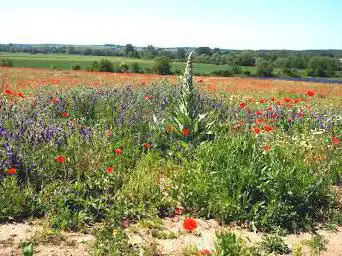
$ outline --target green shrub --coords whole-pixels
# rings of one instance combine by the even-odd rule
[[[171,194],[171,186],[173,186],[171,178],[174,172],[179,168],[170,162],[166,162],[162,160],[159,154],[150,152],[143,156],[140,161],[138,161],[134,171],[122,188],[118,196],[115,209],[119,208],[123,213],[124,216],[134,219],[138,219],[142,217],[159,215],[160,216],[168,216],[173,211],[175,204],[175,200],[172,199]]]
[[[229,232],[223,231],[225,232],[220,232],[216,234],[216,238],[215,245],[216,252],[215,255],[222,256],[242,256],[240,255],[248,256],[255,255],[257,254],[253,254],[253,251],[251,247],[247,246],[247,244],[242,240],[244,239],[238,238],[233,232]]]
[[[261,244],[261,247],[265,252],[270,253],[274,253],[282,255],[291,253],[291,251],[289,248],[281,238],[277,235],[271,235],[263,237]]]
[[[5,59],[1,59],[0,62],[0,66],[7,67],[13,67],[13,63],[12,60],[11,60],[7,58]]]
[[[22,218],[29,216],[33,214],[39,214],[40,212],[38,201],[36,201],[36,196],[34,192],[27,184],[24,188],[20,188],[18,184],[16,176],[11,176],[3,179],[0,183],[0,221]]]
[[[272,63],[267,60],[262,58],[258,58],[256,62],[256,75],[258,76],[265,77],[269,77],[273,76],[273,67]]]
[[[171,71],[170,58],[165,56],[161,56],[156,58],[155,59],[154,67],[153,68],[156,73],[162,75],[167,75],[171,74]]]
[[[211,143],[200,146],[195,153],[194,157],[197,161],[187,165],[186,170],[180,174],[179,181],[183,186],[180,191],[183,205],[189,209],[193,209],[199,216],[220,218],[224,222],[236,221],[253,223],[258,229],[275,229],[279,227],[294,230],[307,227],[323,217],[325,212],[329,209],[330,199],[329,181],[323,171],[309,168],[304,163],[304,157],[288,148],[274,148],[271,154],[262,154],[256,144],[256,139],[250,134],[230,136],[224,136]]]
[[[76,64],[72,65],[72,70],[80,70],[81,68],[79,64]]]

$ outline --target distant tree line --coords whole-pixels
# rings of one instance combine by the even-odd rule
[[[154,59],[154,65],[150,68],[144,68],[140,66],[137,62],[128,63],[124,62],[120,64],[115,64],[107,59],[103,59],[100,61],[95,61],[89,66],[87,67],[87,71],[109,72],[124,73],[154,73],[162,75],[166,75],[173,74],[171,70],[170,59],[164,56],[161,56]],[[71,68],[75,70],[80,70],[80,65],[75,65]]]
[[[22,52],[34,54],[73,54],[103,56],[118,56],[147,59],[155,59],[157,63],[159,61],[184,61],[187,55],[190,51],[194,51],[194,62],[221,65],[226,64],[231,66],[225,70],[215,71],[213,75],[223,76],[240,75],[272,76],[274,75],[291,76],[295,77],[302,76],[332,77],[337,75],[336,71],[342,71],[342,50],[308,50],[302,51],[280,50],[228,50],[216,48],[212,49],[208,47],[188,48],[190,47],[166,48],[157,48],[151,45],[144,47],[136,47],[131,44],[123,46],[110,44],[95,46],[57,45],[34,45],[12,44],[2,44],[0,47],[0,52]],[[121,66],[113,66],[114,73],[119,70],[124,72],[134,70],[137,72],[156,72],[156,69],[143,71],[138,65],[128,67],[124,64]],[[255,73],[240,67],[255,67]],[[156,73],[171,73],[171,68],[165,69]],[[79,69],[76,65],[73,69]],[[92,69],[96,70],[96,66]]]

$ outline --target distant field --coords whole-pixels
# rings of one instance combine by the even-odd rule
[[[110,56],[86,56],[82,55],[52,54],[37,54],[15,53],[6,53],[0,52],[0,58],[8,58],[12,60],[15,67],[27,67],[46,68],[50,68],[53,64],[56,68],[71,69],[72,65],[79,64],[83,70],[88,66],[94,61],[99,61],[102,59],[108,59],[116,64],[137,62],[140,65],[145,68],[151,68],[153,65],[153,60],[148,60],[133,58]],[[229,65],[219,65],[209,64],[195,63],[193,68],[195,73],[208,74],[214,71],[221,70],[225,70],[229,68]],[[172,71],[183,70],[186,64],[179,62],[174,62],[170,65],[172,66]],[[252,72],[254,71],[254,67],[244,67],[244,69],[248,69]]]

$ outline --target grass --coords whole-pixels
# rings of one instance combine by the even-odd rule
[[[37,54],[15,53],[0,53],[0,58],[8,58],[12,60],[15,67],[22,67],[45,68],[50,68],[52,65],[57,68],[67,69],[71,69],[72,65],[79,64],[82,69],[84,69],[91,65],[93,61],[99,61],[105,58],[116,64],[127,63],[131,63],[136,62],[144,68],[152,68],[153,64],[154,64],[153,60],[148,60],[133,58],[110,56],[89,56],[79,55],[57,54]],[[194,63],[194,73],[209,74],[214,71],[221,70],[225,70],[229,68],[229,65],[216,65],[212,64]],[[185,64],[180,62],[173,62],[171,65],[173,71],[180,71],[184,69]],[[252,72],[255,70],[253,67],[244,67]]]

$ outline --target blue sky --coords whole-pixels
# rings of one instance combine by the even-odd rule
[[[99,0],[60,0],[56,1],[40,0],[19,1],[13,0],[0,0],[0,43],[45,43],[98,44],[111,43],[122,44],[131,43],[138,46],[145,46],[149,44],[161,47],[192,46],[206,46],[233,49],[342,49],[342,0],[286,0],[213,0],[209,1],[197,0],[176,0],[172,1],[156,0],[133,1]]]

